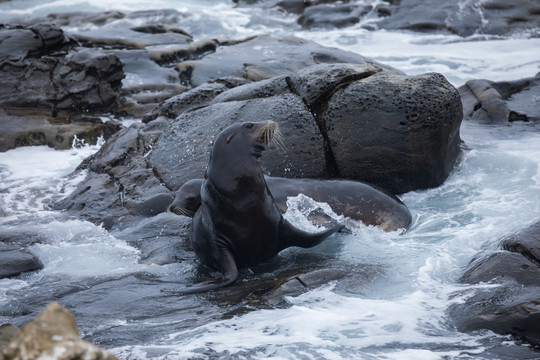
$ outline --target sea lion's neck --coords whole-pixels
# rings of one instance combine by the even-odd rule
[[[243,156],[227,156],[227,154],[215,154],[215,158],[210,160],[207,171],[206,181],[211,181],[215,190],[221,193],[235,193],[247,187],[251,188],[262,187],[266,186],[260,163],[257,158],[248,153]]]

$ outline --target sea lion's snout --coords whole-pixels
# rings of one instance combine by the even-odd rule
[[[266,121],[261,123],[262,126],[258,136],[257,142],[258,142],[266,147],[272,140],[278,128],[278,124],[276,122],[272,121]]]

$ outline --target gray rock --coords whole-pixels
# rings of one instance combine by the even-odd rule
[[[248,82],[247,80],[240,78],[234,78],[231,77],[220,79],[214,82],[205,83],[195,88],[181,94],[171,97],[154,108],[143,117],[143,122],[146,123],[155,119],[160,116],[164,116],[170,118],[175,118],[186,111],[209,104],[217,96],[227,90],[236,86],[244,84]]]
[[[278,148],[272,148],[263,156],[263,170],[268,174],[274,176],[305,177],[315,178],[325,176],[325,167],[323,141],[316,124],[300,99],[291,93],[271,97],[222,103],[218,103],[181,115],[154,145],[153,150],[148,159],[159,175],[171,189],[176,190],[185,182],[193,178],[199,178],[204,175],[213,139],[221,130],[235,122],[272,120],[278,123],[283,137],[283,144],[286,149],[282,154]]]
[[[337,90],[328,101],[327,107],[317,116],[324,125],[335,164],[331,171],[332,176],[366,181],[382,187],[394,193],[401,193],[415,189],[435,187],[441,184],[452,170],[460,148],[459,128],[462,117],[462,108],[458,92],[442,75],[434,73],[410,77],[383,72],[354,82],[342,89]]]
[[[491,282],[500,285],[495,288],[480,288],[463,303],[452,306],[449,311],[451,318],[460,331],[470,331],[480,329],[488,329],[501,334],[511,334],[534,345],[540,345],[540,263],[539,259],[540,239],[540,221],[518,233],[511,235],[501,241],[502,250],[480,257],[473,262],[459,281],[472,284]]]
[[[538,110],[540,107],[540,73],[534,77],[511,81],[495,82],[487,80],[470,80],[458,89],[462,98],[464,115],[464,119],[490,124],[490,123],[501,124],[516,121],[540,121],[540,113]]]
[[[258,36],[230,46],[222,46],[216,52],[206,56],[200,60],[182,62],[176,67],[180,74],[180,78],[187,84],[196,87],[208,81],[212,81],[225,76],[242,77],[253,81],[257,81],[283,75],[291,74],[312,65],[324,63],[337,63],[376,64],[382,67],[389,68],[359,55],[337,49],[324,47],[313,42],[291,36],[279,38],[268,36]]]
[[[150,149],[148,143],[155,140],[153,130],[161,124],[155,120],[143,135],[141,131],[142,125],[135,124],[119,132],[96,153],[81,164],[79,169],[90,169],[91,173],[86,179],[74,192],[64,199],[53,202],[52,207],[56,209],[65,209],[78,214],[80,216],[103,226],[108,229],[118,226],[127,226],[140,217],[152,216],[165,211],[173,200],[173,195],[155,175],[153,168],[147,164],[145,156]]]
[[[268,0],[264,1],[238,0],[238,4],[245,4],[258,3],[265,7],[277,6],[289,12],[299,14],[298,21],[303,27],[342,27],[354,25],[362,20],[367,20],[364,27],[370,29],[409,30],[423,32],[446,32],[465,37],[480,34],[507,36],[517,35],[532,37],[540,37],[540,6],[536,0],[503,0],[473,1],[450,0],[446,1],[432,0],[388,0],[375,4],[375,8],[346,1],[324,0],[305,1],[299,0]]]
[[[43,264],[32,254],[24,248],[19,245],[12,244],[0,243],[0,279],[15,276],[25,272],[39,270],[43,268]]]
[[[6,108],[0,110],[0,151],[4,151],[21,146],[32,146],[45,145],[57,149],[68,149],[72,147],[75,139],[82,140],[87,144],[95,144],[100,136],[107,139],[121,127],[118,123],[110,121],[103,122],[100,118],[89,116],[79,116],[70,114],[64,111],[58,112],[53,116],[47,111],[36,109]]]
[[[305,28],[330,27],[338,27],[338,28],[350,26],[357,23],[367,14],[373,9],[371,5],[363,6],[344,4],[333,5],[323,4],[310,6],[304,10],[302,14],[298,19],[298,23]]]

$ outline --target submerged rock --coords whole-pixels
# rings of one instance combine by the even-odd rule
[[[12,277],[20,274],[26,272],[38,270],[43,268],[43,265],[40,260],[36,258],[33,254],[20,245],[0,243],[0,279],[5,278]]]
[[[1,354],[3,359],[8,360],[37,359],[49,359],[76,360],[80,359],[91,360],[112,360],[117,358],[95,345],[91,344],[80,339],[74,316],[66,309],[57,303],[50,303],[44,311],[36,317],[36,319],[24,325],[19,332],[16,332],[11,338],[9,344],[4,347]]]
[[[480,288],[462,304],[454,305],[450,310],[450,314],[459,331],[470,331],[480,329],[488,329],[501,334],[511,334],[534,345],[540,345],[540,221],[518,233],[501,240],[501,250],[475,260],[461,278],[461,282],[470,284],[487,283],[499,284],[494,288]]]
[[[533,122],[540,121],[540,73],[533,77],[512,81],[495,82],[487,80],[470,80],[458,89],[462,98],[464,115],[465,119],[490,124],[502,124],[517,121],[529,121]]]

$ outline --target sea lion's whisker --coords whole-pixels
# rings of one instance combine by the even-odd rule
[[[286,152],[286,147],[283,140],[283,137],[280,131],[279,132],[279,128],[276,128],[273,135],[272,141],[275,145],[279,153],[283,153]]]
[[[179,208],[177,210],[180,215],[183,215],[188,217],[192,217],[194,216],[194,212],[184,208]]]

